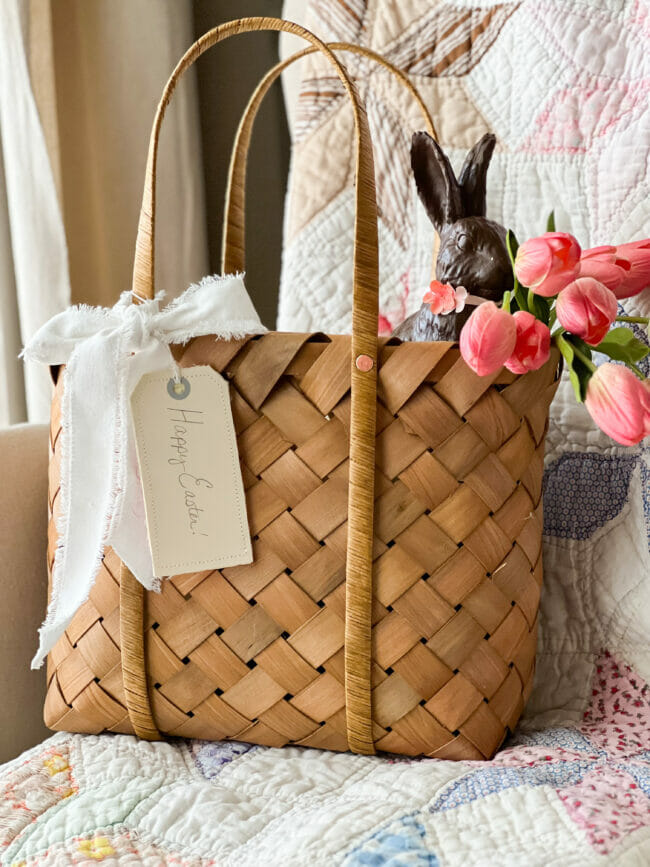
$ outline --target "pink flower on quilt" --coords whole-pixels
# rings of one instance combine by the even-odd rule
[[[597,665],[590,707],[585,713],[580,730],[594,746],[602,750],[602,758],[578,785],[559,790],[558,794],[572,819],[584,829],[593,848],[604,855],[609,854],[626,835],[639,828],[650,825],[649,771],[650,747],[650,688],[636,677],[629,666],[620,664],[606,651]]]
[[[632,832],[649,824],[649,811],[648,798],[629,773],[606,764],[600,764],[577,784],[557,792],[571,818],[584,830],[591,845],[602,855],[608,855],[619,841]]]
[[[400,276],[400,281],[402,285],[402,291],[399,297],[399,306],[396,311],[388,313],[379,312],[378,321],[378,336],[390,336],[396,326],[400,324],[406,317],[407,313],[407,304],[410,292],[410,268]]]
[[[608,856],[631,832],[650,825],[650,687],[633,673],[630,667],[619,663],[606,650],[597,661],[590,704],[579,725],[516,733],[513,745],[505,748],[490,762],[467,762],[472,771],[448,786],[430,808],[432,812],[443,812],[508,789],[529,786],[544,786],[554,789],[568,815],[582,830],[589,844],[599,855]]]

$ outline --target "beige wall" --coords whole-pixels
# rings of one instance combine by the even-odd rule
[[[25,749],[41,741],[50,734],[43,724],[43,706],[46,682],[45,668],[38,671],[30,671],[30,662],[38,645],[38,630],[45,615],[47,591],[47,573],[46,569],[48,428],[44,426],[18,425],[0,432],[0,565],[2,601],[0,610],[0,764],[13,758]]]

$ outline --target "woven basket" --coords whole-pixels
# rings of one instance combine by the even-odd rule
[[[331,61],[353,103],[357,141],[353,335],[271,333],[232,342],[200,337],[175,351],[182,366],[209,364],[229,379],[254,551],[253,564],[168,578],[160,594],[146,592],[109,548],[91,594],[49,657],[45,724],[52,729],[96,733],[106,730],[155,739],[161,734],[212,739],[233,739],[274,746],[293,744],[370,754],[376,750],[459,759],[489,758],[516,723],[532,686],[541,580],[541,487],[548,409],[557,385],[557,354],[540,370],[519,378],[504,371],[481,379],[467,368],[454,344],[377,341],[377,232],[373,166],[366,118],[353,84],[331,50],[305,29],[274,19],[245,19],[211,30],[185,54],[166,86],[153,128],[135,260],[134,291],[141,299],[153,296],[154,181],[158,138],[163,115],[179,76],[210,46],[240,31],[282,30],[302,36]],[[246,148],[263,83],[243,121],[231,170],[225,260],[230,271],[243,268],[243,192]],[[52,400],[49,565],[54,561],[58,505],[61,377]]]

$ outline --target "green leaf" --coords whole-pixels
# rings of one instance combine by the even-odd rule
[[[556,343],[566,363],[569,376],[577,401],[583,403],[586,395],[587,386],[593,371],[576,355],[575,348],[567,337],[562,334],[557,334],[555,338]]]
[[[533,295],[533,305],[530,311],[533,314],[546,325],[550,325],[551,307],[552,299],[544,298],[540,296]]]
[[[525,295],[517,279],[515,272],[515,261],[519,245],[513,230],[508,229],[506,237],[506,244],[513,272],[513,292],[516,303],[519,310],[529,311],[526,304]]]
[[[517,239],[514,233],[511,229],[507,229],[506,242],[507,248],[513,269],[514,271],[514,264],[517,253],[519,246]]]
[[[539,320],[548,325],[550,314],[550,305],[553,299],[548,299],[544,297],[535,295],[532,290],[529,289],[527,293],[527,309]]]
[[[573,386],[575,395],[578,402],[582,402],[580,383],[579,379],[573,368],[573,364],[575,356],[572,345],[559,333],[555,338],[558,347],[566,363],[567,369],[572,386]]]
[[[552,210],[549,215],[547,221],[546,232],[554,232],[556,231],[554,210]]]
[[[592,375],[592,372],[580,359],[576,358],[573,364],[573,371],[578,379],[580,390],[580,402],[584,402],[586,395],[588,383]]]
[[[646,357],[650,352],[650,348],[642,341],[635,337],[631,329],[624,327],[618,327],[610,331],[599,345],[594,350],[604,353],[614,360],[619,360],[631,365],[636,363]]]
[[[526,297],[524,292],[520,284],[515,280],[514,296],[519,310],[528,311],[528,306],[526,302]]]
[[[579,337],[573,334],[566,334],[565,339],[572,344],[572,345],[577,352],[583,354],[591,361],[592,355],[592,347]]]

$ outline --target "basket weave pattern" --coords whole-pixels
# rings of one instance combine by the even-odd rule
[[[541,494],[544,442],[549,406],[557,386],[555,354],[543,369],[519,378],[507,373],[480,379],[466,367],[452,343],[382,345],[378,377],[372,627],[372,684],[373,736],[377,750],[466,760],[490,757],[516,723],[532,687],[541,580]],[[344,668],[345,577],[348,498],[350,399],[350,337],[272,333],[236,342],[198,338],[175,352],[182,365],[209,364],[229,378],[254,550],[252,565],[170,577],[160,594],[145,593],[145,647],[151,709],[158,728],[169,735],[236,740],[275,746],[291,743],[336,750],[347,750]],[[119,560],[110,548],[90,596],[48,658],[47,726],[68,731],[133,733],[125,702],[120,649]],[[53,404],[51,433],[49,565],[54,560],[59,482],[61,376]]]

